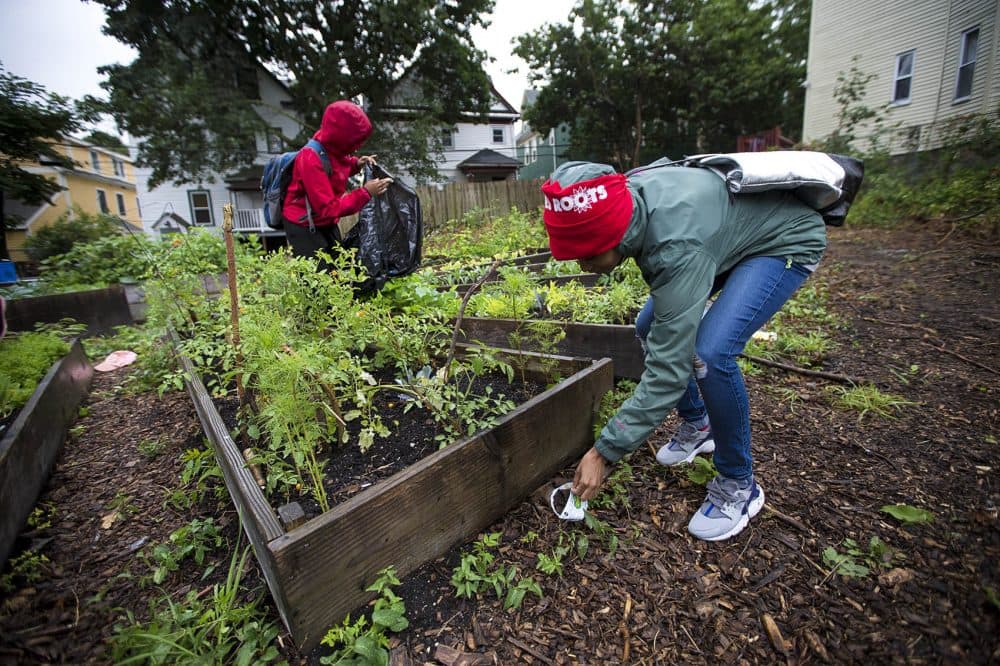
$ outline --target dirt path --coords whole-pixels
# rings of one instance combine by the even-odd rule
[[[768,506],[739,537],[721,544],[700,543],[686,533],[686,522],[705,494],[680,471],[658,467],[647,449],[638,451],[612,494],[618,505],[593,512],[618,535],[617,552],[591,532],[586,556],[565,555],[562,576],[536,572],[537,555],[574,540],[581,529],[556,524],[541,490],[490,529],[504,534],[498,558],[536,576],[544,598],[529,596],[519,611],[505,611],[491,593],[474,602],[457,600],[449,583],[457,553],[429,564],[406,580],[401,590],[412,626],[394,640],[397,663],[454,663],[455,651],[480,653],[481,663],[939,663],[1000,661],[1000,399],[1000,248],[995,244],[918,228],[892,232],[833,230],[831,248],[815,279],[827,284],[828,306],[841,324],[831,332],[839,346],[824,359],[824,370],[874,382],[880,390],[913,402],[891,420],[832,408],[826,381],[769,368],[749,378],[757,475],[767,494]],[[102,398],[115,378],[99,378],[80,432],[68,444],[42,502],[54,507],[51,527],[32,533],[52,562],[46,578],[9,596],[0,617],[1,658],[23,663],[100,661],[117,606],[141,612],[153,592],[118,574],[143,568],[132,547],[142,538],[161,541],[191,517],[163,509],[163,489],[176,486],[180,452],[201,442],[197,421],[185,395]],[[823,550],[848,551],[844,539],[853,539],[868,557],[871,574],[851,579],[832,571]],[[903,503],[933,512],[933,522],[908,526],[879,510],[883,505]],[[163,590],[179,599],[186,590],[205,585],[193,567],[170,578]],[[137,509],[101,527],[119,492]],[[152,459],[139,453],[137,442],[157,437],[166,441],[162,455]],[[202,506],[235,530],[231,510]],[[649,444],[658,447],[674,428],[668,420]],[[289,660],[315,663],[319,653],[303,656],[286,647]],[[868,550],[873,536],[888,546],[881,558]]]

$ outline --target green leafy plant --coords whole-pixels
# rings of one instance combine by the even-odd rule
[[[589,506],[595,509],[602,509],[617,510],[621,508],[628,510],[631,506],[628,485],[632,481],[634,474],[633,467],[627,462],[623,460],[616,465],[613,472],[609,475],[602,486],[601,491],[594,499],[590,501]]]
[[[6,567],[6,572],[0,575],[0,590],[8,593],[12,592],[21,585],[30,585],[42,580],[46,574],[46,570],[49,560],[45,555],[32,550],[26,550],[8,559]]]
[[[84,212],[79,206],[73,206],[72,216],[68,210],[52,223],[32,232],[25,240],[24,249],[32,261],[39,262],[51,257],[67,253],[76,245],[97,241],[107,236],[123,233],[120,220],[109,215]]]
[[[718,472],[714,465],[714,461],[704,456],[696,456],[690,465],[685,466],[685,474],[690,481],[699,485],[706,485],[717,476]]]
[[[499,597],[501,593],[504,572],[495,570],[493,566],[496,557],[489,549],[498,547],[502,534],[498,532],[484,535],[473,544],[473,550],[462,554],[459,565],[454,569],[451,584],[456,590],[456,597],[472,598],[490,586],[494,586]]]
[[[185,451],[181,456],[183,464],[180,480],[181,487],[170,490],[167,494],[165,505],[180,511],[186,510],[201,503],[209,492],[213,492],[217,498],[224,496],[225,487],[222,481],[222,472],[215,460],[214,455],[210,449],[197,449],[193,448]]]
[[[169,440],[165,437],[157,438],[144,438],[139,441],[137,445],[138,450],[147,458],[154,459],[160,455],[169,444]]]
[[[847,577],[867,577],[873,569],[880,569],[892,564],[900,555],[892,550],[878,536],[872,536],[866,548],[861,546],[855,540],[848,538],[844,539],[840,544],[844,551],[838,551],[833,545],[823,550],[823,560],[827,565],[833,567],[831,573],[835,572]]]
[[[144,663],[164,666],[178,663],[262,665],[272,663],[280,657],[276,643],[280,628],[267,621],[267,614],[261,607],[261,595],[246,603],[241,600],[246,594],[242,584],[242,578],[250,548],[234,550],[224,583],[211,586],[211,595],[205,596],[198,590],[188,592],[182,603],[177,603],[169,596],[150,602],[150,620],[144,624],[136,622],[131,610],[126,613],[125,622],[117,624],[110,640],[112,660],[117,664]]]
[[[135,513],[138,509],[132,502],[133,497],[119,490],[107,507],[116,512],[122,516],[127,516]]]
[[[531,577],[521,577],[518,567],[497,564],[494,555],[490,550],[499,546],[502,534],[498,532],[484,535],[474,543],[473,550],[462,554],[459,565],[454,569],[451,583],[458,597],[472,598],[492,587],[498,599],[504,599],[504,609],[519,608],[528,592],[534,592],[540,599],[543,595],[541,589],[537,582]]]
[[[889,418],[893,418],[905,407],[917,404],[899,396],[884,393],[870,383],[848,387],[831,387],[835,405],[841,408],[858,412],[859,421],[869,414]]]
[[[0,419],[5,419],[18,410],[26,403],[51,365],[69,351],[69,346],[58,332],[50,330],[40,330],[35,332],[14,333],[7,336],[0,342]]]
[[[153,567],[152,582],[159,585],[172,573],[178,570],[182,562],[191,557],[198,565],[204,564],[206,554],[222,546],[223,538],[213,518],[196,519],[170,534],[168,543],[156,545],[149,558]],[[204,572],[203,578],[211,572],[211,568]]]
[[[601,431],[605,425],[616,413],[624,401],[630,397],[634,392],[637,383],[631,380],[619,380],[615,385],[614,389],[605,393],[602,397],[598,413],[595,419],[593,433],[595,440],[599,438]]]
[[[51,527],[56,511],[54,504],[46,502],[40,502],[32,511],[28,518],[27,523],[30,528],[34,530],[43,530]]]
[[[507,593],[504,599],[504,610],[517,609],[521,607],[526,596],[529,592],[534,594],[541,599],[544,596],[541,588],[537,581],[530,577],[519,578],[519,570],[512,565],[508,570],[506,581],[507,585]],[[517,583],[513,583],[516,578]]]
[[[933,513],[927,510],[905,504],[896,504],[892,505],[885,505],[881,507],[880,511],[888,514],[900,521],[907,524],[914,524],[925,523],[933,521],[934,517]]]
[[[332,627],[321,640],[322,644],[333,649],[331,654],[320,657],[320,664],[363,666],[373,664],[388,664],[389,657],[387,632],[399,632],[405,629],[409,623],[405,616],[405,605],[402,599],[395,594],[391,587],[401,584],[391,566],[381,570],[375,582],[366,589],[378,593],[373,607],[370,624],[363,615],[352,623],[349,615],[340,625]]]
[[[536,569],[548,575],[556,575],[561,577],[563,573],[563,561],[566,556],[572,549],[572,544],[566,541],[564,533],[560,533],[557,544],[553,548],[551,554],[541,552],[537,554],[537,562]]]

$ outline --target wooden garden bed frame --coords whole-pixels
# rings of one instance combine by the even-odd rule
[[[557,352],[577,357],[592,358],[609,358],[613,361],[615,377],[637,380],[641,377],[644,367],[643,352],[635,334],[634,326],[556,321],[549,322],[558,325],[565,330],[566,336],[557,346]],[[479,342],[492,346],[510,346],[509,334],[533,320],[492,319],[464,317],[462,321],[461,334],[466,343]]]
[[[16,299],[8,301],[6,317],[9,331],[33,331],[36,323],[54,323],[68,317],[87,325],[87,336],[99,335],[112,332],[115,327],[134,323],[124,285],[114,285],[106,288],[84,291]]]
[[[93,374],[93,369],[78,339],[74,340],[68,354],[51,366],[28,401],[21,409],[0,440],[0,569],[4,565],[21,530],[32,511],[65,439],[67,431],[78,415],[78,408],[88,391]]]
[[[581,455],[593,442],[593,428],[603,395],[613,387],[613,369],[610,359],[595,360],[555,356],[561,373],[568,378],[504,416],[494,428],[440,450],[296,527],[287,528],[258,486],[206,390],[188,359],[181,358],[187,389],[209,440],[284,624],[302,650],[315,648],[328,629],[374,597],[364,589],[373,582],[379,571],[391,565],[402,577],[478,534]],[[531,360],[543,355],[526,354]]]

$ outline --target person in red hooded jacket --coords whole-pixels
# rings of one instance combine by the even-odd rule
[[[307,147],[300,150],[295,159],[292,176],[285,196],[282,212],[287,240],[295,256],[314,257],[319,250],[332,251],[340,236],[338,226],[340,218],[357,213],[372,197],[383,194],[391,182],[388,178],[368,180],[362,188],[346,192],[348,178],[357,173],[367,164],[375,164],[375,155],[355,157],[351,154],[358,150],[373,132],[371,122],[359,106],[349,101],[341,100],[329,104],[325,110],[320,127],[313,138],[321,144],[329,162],[330,170],[328,174],[321,157],[315,150]]]

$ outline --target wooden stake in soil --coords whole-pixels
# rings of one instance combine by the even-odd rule
[[[241,418],[240,434],[243,446],[243,455],[259,487],[263,489],[266,485],[259,468],[253,461],[253,452],[249,445],[245,421],[245,411],[246,399],[242,374],[243,360],[240,341],[239,322],[239,311],[234,248],[232,233],[233,219],[233,205],[228,203],[223,206],[223,224],[222,228],[225,242],[227,261],[227,277],[230,299],[232,335],[231,343],[235,350],[235,378]]]

